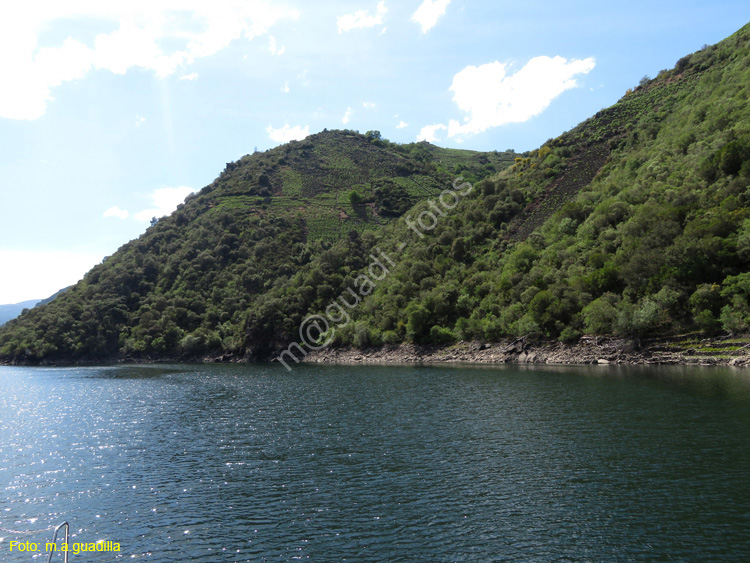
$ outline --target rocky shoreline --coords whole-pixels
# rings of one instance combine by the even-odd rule
[[[592,364],[652,365],[724,365],[740,367],[750,366],[750,344],[729,341],[728,337],[701,340],[687,343],[677,338],[646,341],[631,341],[622,339],[595,337],[585,337],[575,344],[565,344],[554,341],[540,341],[524,338],[493,343],[463,342],[449,346],[421,346],[410,344],[364,349],[347,349],[327,348],[309,353],[303,361],[313,363],[382,364],[435,363],[465,363],[496,364],[500,363],[577,365]]]
[[[330,347],[310,352],[304,357],[298,352],[295,357],[305,363],[338,364],[405,364],[428,363],[526,364],[578,365],[607,364],[634,365],[685,365],[750,367],[750,336],[738,337],[723,336],[712,338],[679,336],[646,340],[633,340],[605,337],[584,336],[575,344],[566,344],[552,340],[543,340],[526,337],[490,343],[474,341],[444,346],[405,344],[362,349]],[[122,357],[108,360],[91,358],[68,361],[59,359],[36,362],[27,361],[7,362],[0,361],[0,365],[35,366],[145,364],[174,363],[248,363],[263,361],[258,358],[225,354],[200,357]],[[295,365],[291,358],[286,358],[289,365]],[[265,359],[274,362],[275,355]]]

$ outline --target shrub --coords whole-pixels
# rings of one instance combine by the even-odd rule
[[[750,327],[750,273],[745,273],[735,276],[728,276],[724,281],[722,285],[721,296],[730,302],[722,308],[720,318],[724,329],[733,334],[742,333],[747,332]]]
[[[683,155],[686,154],[690,146],[695,142],[696,138],[694,132],[685,133],[679,137],[676,144],[678,148]]]
[[[716,318],[720,311],[723,301],[720,294],[720,286],[713,284],[700,284],[688,300],[695,323],[704,328],[707,322],[710,326],[709,318],[717,322]]]
[[[538,334],[541,332],[539,325],[536,323],[531,314],[527,313],[516,322],[513,324],[512,329],[515,335],[520,336],[524,336]]]
[[[715,182],[717,175],[717,170],[714,161],[714,159],[710,157],[707,157],[702,160],[698,166],[698,172],[703,179],[710,183]]]
[[[581,333],[577,330],[570,326],[566,326],[561,332],[559,337],[559,341],[568,344],[574,343],[578,341],[581,337]]]
[[[741,312],[729,304],[722,309],[720,318],[723,329],[733,335],[747,332],[748,328],[748,318]]]
[[[383,343],[389,345],[395,345],[400,343],[402,339],[394,330],[388,330],[383,333],[382,338]]]
[[[618,307],[622,298],[612,293],[606,293],[588,304],[582,311],[584,322],[584,326],[587,333],[596,334],[611,334],[614,330],[615,324],[618,317]]]
[[[368,326],[363,322],[356,322],[354,330],[353,343],[355,347],[360,348],[364,348],[370,346],[372,343],[371,332]]]
[[[453,332],[449,329],[441,326],[435,325],[430,330],[429,338],[430,342],[437,344],[446,344],[455,342],[456,338]]]
[[[430,319],[431,315],[429,310],[421,304],[416,304],[412,303],[407,309],[407,318],[408,320],[406,325],[408,337],[415,342],[421,342],[428,333],[430,329]]]
[[[697,327],[706,333],[711,334],[716,334],[722,328],[722,323],[712,314],[710,310],[703,310],[694,315],[694,321]]]
[[[717,156],[718,166],[726,175],[737,175],[740,171],[744,162],[747,151],[745,149],[739,141],[732,141],[723,147]]]

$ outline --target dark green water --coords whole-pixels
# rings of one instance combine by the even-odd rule
[[[559,562],[658,561],[725,562],[750,560],[750,372],[717,369],[397,367],[344,367],[300,366],[291,373],[268,366],[133,366],[123,367],[52,369],[0,368],[0,561],[46,561],[46,554],[9,552],[10,541],[48,542],[51,526],[65,519],[71,523],[75,542],[116,541],[122,552],[74,555],[70,561],[145,560],[159,562],[307,561],[398,562],[500,561]]]

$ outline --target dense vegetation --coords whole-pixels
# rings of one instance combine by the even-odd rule
[[[359,306],[346,313],[352,322],[336,322],[337,310],[328,315],[332,329],[319,340],[360,347],[401,342],[447,343],[462,339],[496,340],[508,336],[536,335],[573,342],[583,334],[615,334],[631,338],[688,331],[740,333],[750,329],[750,107],[747,102],[750,82],[750,31],[747,27],[725,41],[680,60],[676,67],[628,92],[620,102],[558,138],[552,139],[528,158],[517,157],[514,167],[476,185],[476,189],[433,229],[418,237],[404,221],[362,239],[355,237],[305,267],[285,286],[272,289],[259,300],[259,308],[246,318],[250,342],[257,347],[284,342],[310,311],[323,312],[332,299],[344,293],[369,260],[369,250],[375,246],[398,258],[390,273]],[[431,208],[423,202],[410,211],[414,217]],[[323,286],[329,289],[323,294],[311,290]]]
[[[257,309],[259,296],[286,283],[299,269],[325,253],[336,242],[353,234],[382,228],[418,201],[440,194],[458,171],[476,180],[496,173],[514,163],[515,153],[486,153],[442,149],[427,144],[395,145],[385,140],[375,131],[362,135],[352,131],[328,131],[231,163],[213,183],[185,201],[174,214],[155,223],[142,237],[127,244],[88,273],[83,280],[46,305],[29,311],[6,327],[0,336],[0,359],[19,361],[93,361],[117,358],[198,357],[207,353],[238,355],[246,353],[246,316]]]
[[[363,136],[348,132],[328,132],[230,164],[216,182],[88,274],[85,280],[59,298],[0,329],[0,356],[7,361],[169,356],[189,358],[210,354],[264,357],[299,340],[299,326],[311,312],[329,318],[329,332],[315,336],[338,345],[365,346],[406,342],[435,343],[529,335],[574,341],[584,334],[615,334],[630,338],[695,331],[745,333],[750,325],[750,25],[724,41],[683,58],[671,69],[629,91],[619,102],[530,154],[452,152],[425,144],[398,146],[383,140],[375,131]],[[352,288],[359,288],[373,254],[390,256],[389,274],[376,282],[354,307],[329,308]],[[458,174],[475,184],[453,210],[436,213],[436,199]],[[413,220],[429,210],[437,218],[434,228],[417,232]]]

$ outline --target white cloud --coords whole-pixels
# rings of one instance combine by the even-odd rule
[[[432,143],[436,142],[438,140],[437,136],[437,132],[441,130],[446,130],[448,126],[441,124],[437,124],[433,125],[424,126],[421,130],[417,137],[416,141],[426,141]]]
[[[421,25],[422,29],[422,33],[425,33],[434,27],[440,18],[444,15],[451,0],[425,0],[414,13],[411,20]]]
[[[301,140],[305,138],[309,135],[309,126],[297,126],[291,127],[288,123],[280,128],[274,128],[269,125],[266,129],[270,139],[279,143],[284,143],[295,140]]]
[[[384,15],[389,11],[385,5],[385,1],[380,1],[377,6],[375,15],[371,15],[368,10],[360,10],[351,14],[341,15],[337,20],[338,29],[339,33],[348,31],[359,28],[367,28],[376,26],[382,24]]]
[[[197,190],[193,188],[184,186],[178,187],[169,187],[156,189],[150,196],[153,207],[141,211],[134,214],[133,218],[138,221],[149,221],[154,217],[159,218],[170,214],[176,209],[179,204],[183,203],[186,197]]]
[[[408,127],[408,124],[402,120],[401,120],[397,126],[395,127],[398,129],[402,129]]]
[[[37,119],[44,114],[54,88],[65,82],[83,78],[92,70],[106,70],[121,75],[134,68],[154,71],[160,78],[168,75],[200,58],[212,55],[225,48],[235,39],[243,38],[250,39],[267,33],[270,27],[282,19],[298,17],[298,11],[283,8],[267,0],[215,0],[209,3],[193,0],[134,0],[126,4],[91,0],[68,0],[64,2],[26,3],[4,4],[0,11],[0,74],[6,87],[0,88],[0,117],[15,119]],[[63,41],[53,46],[39,46],[39,40],[43,33],[59,30],[58,21],[100,22],[104,31],[91,40],[69,36]]]
[[[98,254],[62,251],[24,251],[8,249],[0,249],[0,263],[13,265],[12,274],[0,276],[0,303],[15,303],[35,299],[44,299],[51,296],[61,289],[77,282],[94,266],[102,261],[103,256]]]
[[[353,111],[351,107],[348,107],[342,119],[342,124],[346,125],[350,121],[353,114]]]
[[[194,81],[198,79],[199,75],[198,73],[189,73],[191,74],[187,74],[180,77],[180,80],[183,80]]]
[[[448,137],[481,133],[488,129],[506,124],[524,122],[543,112],[555,98],[567,90],[578,86],[574,76],[589,73],[595,66],[595,59],[570,60],[557,56],[553,58],[541,56],[532,59],[521,69],[514,74],[507,74],[507,65],[496,62],[478,66],[468,66],[455,75],[450,89],[454,95],[453,99],[461,110],[466,113],[463,124],[456,120],[450,120],[448,127]]]
[[[128,218],[130,214],[127,210],[123,210],[116,206],[115,206],[108,209],[103,213],[103,217],[106,218],[111,217],[115,217],[123,220]]]
[[[156,189],[150,195],[151,203],[152,207],[143,210],[133,214],[132,218],[137,221],[149,221],[154,217],[159,218],[170,214],[176,209],[179,204],[183,203],[186,197],[197,190],[183,185],[178,187],[168,187]],[[114,217],[125,220],[131,216],[130,212],[115,206],[106,210],[103,214],[103,218]]]
[[[140,127],[142,124],[146,122],[146,118],[138,115],[136,117],[135,125],[136,127]]]
[[[376,106],[377,105],[373,102],[363,102],[363,107],[367,109],[374,109]]]
[[[269,39],[268,51],[271,55],[282,56],[285,52],[285,46],[278,47],[277,42],[274,36],[270,36]]]
[[[282,87],[281,90],[284,93],[288,93],[290,92],[290,88],[288,80]]]

